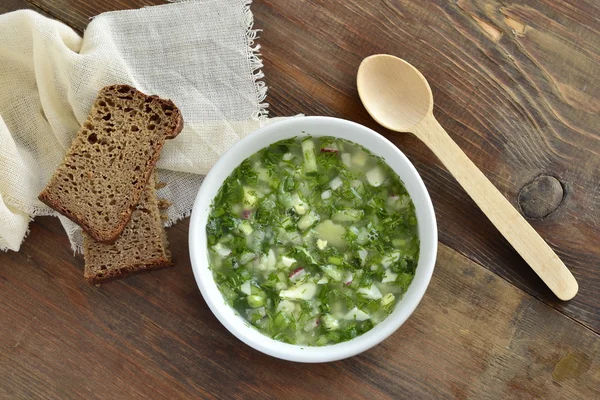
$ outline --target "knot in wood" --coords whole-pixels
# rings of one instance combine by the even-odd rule
[[[522,212],[527,217],[533,219],[541,219],[546,217],[556,210],[561,205],[564,195],[564,190],[562,185],[559,180],[552,176],[546,175],[540,175],[524,186],[519,193],[518,202]]]

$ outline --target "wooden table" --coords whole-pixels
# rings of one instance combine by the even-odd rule
[[[9,398],[393,398],[587,398],[600,398],[600,103],[600,3],[592,0],[462,0],[450,1],[374,0],[301,1],[297,0],[256,0],[252,6],[257,27],[264,29],[261,40],[271,116],[327,115],[351,119],[380,131],[406,153],[422,175],[431,194],[439,223],[440,245],[437,265],[430,287],[414,315],[388,340],[359,356],[330,364],[306,365],[277,360],[254,351],[231,335],[209,311],[193,280],[188,253],[186,220],[167,230],[177,267],[96,287],[84,283],[82,257],[74,257],[65,234],[56,218],[37,218],[19,253],[0,253],[0,398]],[[524,213],[576,276],[581,290],[571,302],[558,301],[503,239],[430,152],[412,136],[392,133],[376,125],[359,103],[354,77],[361,59],[375,53],[391,53],[404,58],[423,71],[434,91],[436,118],[503,194]],[[0,13],[28,7],[60,20],[82,33],[90,17],[108,10],[132,8],[161,3],[157,0],[2,0]]]

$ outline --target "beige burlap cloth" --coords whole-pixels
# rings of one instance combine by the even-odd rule
[[[141,9],[106,13],[92,19],[82,38],[68,26],[31,11],[20,11],[0,15],[0,147],[0,250],[18,250],[28,231],[28,224],[35,215],[57,215],[36,198],[63,157],[80,125],[85,119],[98,90],[106,85],[125,82],[144,92],[172,99],[182,111],[186,127],[176,139],[167,141],[158,164],[159,180],[168,183],[158,194],[173,204],[168,211],[168,225],[188,215],[203,176],[226,150],[243,136],[274,120],[266,118],[265,89],[254,29],[249,0],[194,0]],[[80,248],[81,232],[78,226],[61,216],[61,221],[75,250]]]

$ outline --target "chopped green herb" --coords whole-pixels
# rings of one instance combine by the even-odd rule
[[[305,137],[285,140],[271,145],[243,161],[225,181],[214,199],[206,228],[211,269],[215,280],[225,299],[250,325],[276,340],[299,345],[322,346],[350,340],[368,331],[390,314],[413,280],[419,257],[418,229],[414,206],[401,180],[381,158],[373,156],[365,149],[353,143],[332,137]]]

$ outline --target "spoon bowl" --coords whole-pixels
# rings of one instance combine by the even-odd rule
[[[357,86],[360,98],[370,115],[379,123],[389,129],[400,132],[412,132],[430,148],[500,232],[561,301],[574,298],[578,290],[577,281],[551,248],[511,204],[464,153],[433,116],[433,97],[430,87],[425,78],[417,69],[402,59],[390,55],[380,54],[365,58],[358,69]]]
[[[390,55],[375,55],[365,58],[358,69],[357,84],[358,92],[366,109],[377,122],[386,128],[402,132],[409,132],[433,111],[433,98],[430,86],[424,76],[419,71],[406,61]]]

